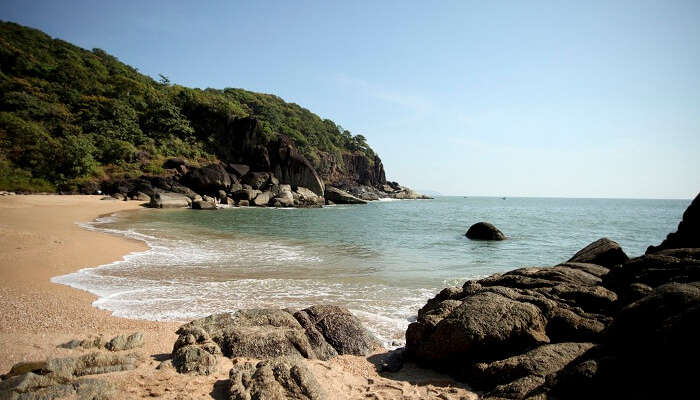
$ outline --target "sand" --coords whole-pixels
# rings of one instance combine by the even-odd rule
[[[50,282],[52,277],[119,260],[128,253],[147,250],[145,243],[81,228],[78,223],[92,221],[100,216],[117,212],[138,212],[142,207],[139,202],[100,200],[101,196],[18,195],[0,197],[0,373],[5,373],[17,362],[79,355],[85,351],[64,349],[55,347],[72,339],[81,339],[102,335],[108,339],[116,335],[139,331],[144,333],[147,345],[141,349],[147,360],[136,370],[94,376],[117,383],[125,398],[142,398],[157,397],[166,399],[225,398],[225,383],[232,361],[222,357],[217,373],[206,377],[181,375],[170,369],[155,369],[161,362],[168,359],[176,336],[174,332],[180,324],[176,322],[157,322],[113,317],[109,312],[91,306],[96,297],[86,292]],[[331,399],[373,398],[378,399],[450,399],[477,398],[467,387],[445,376],[408,364],[398,373],[380,375],[368,357],[341,356],[326,362],[315,360],[306,363]]]

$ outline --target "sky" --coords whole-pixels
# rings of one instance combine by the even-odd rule
[[[700,190],[700,1],[689,1],[413,1],[25,1],[3,0],[0,4],[0,19],[30,26],[87,49],[101,48],[156,79],[162,73],[174,83],[199,88],[234,87],[278,95],[365,137],[382,159],[388,178],[415,189],[435,191],[447,195],[642,198],[693,198]]]

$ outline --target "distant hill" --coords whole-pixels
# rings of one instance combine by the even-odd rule
[[[162,175],[164,160],[177,156],[192,165],[237,161],[232,155],[242,157],[241,152],[230,148],[233,122],[248,117],[256,120],[257,147],[283,139],[296,148],[318,172],[324,182],[336,184],[354,182],[377,186],[386,182],[381,162],[362,135],[353,135],[329,119],[323,119],[297,104],[288,103],[276,96],[229,88],[200,90],[173,84],[166,78],[156,81],[99,49],[88,51],[34,29],[9,22],[0,22],[0,190],[27,191],[79,191],[86,187],[95,187],[95,183],[145,175]]]

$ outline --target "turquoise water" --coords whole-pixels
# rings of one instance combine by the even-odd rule
[[[524,266],[553,265],[566,260],[587,244],[601,237],[608,237],[620,243],[629,256],[641,255],[649,244],[657,244],[676,227],[690,200],[640,200],[441,197],[434,200],[412,201],[380,201],[361,206],[336,206],[319,209],[274,209],[244,208],[209,211],[175,210],[142,210],[124,213],[87,224],[87,228],[121,234],[147,241],[152,250],[129,255],[123,261],[55,278],[57,282],[88,290],[99,297],[95,305],[122,317],[183,321],[219,312],[256,307],[303,307],[320,302],[346,306],[386,343],[401,341],[406,327],[426,300],[444,287]],[[501,242],[470,241],[463,236],[470,225],[479,221],[490,221],[508,235],[508,240]]]

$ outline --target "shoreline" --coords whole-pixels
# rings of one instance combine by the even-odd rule
[[[108,339],[117,335],[143,332],[145,346],[138,349],[144,361],[134,370],[93,375],[97,379],[113,384],[120,390],[120,398],[135,399],[158,397],[166,399],[201,398],[224,398],[226,387],[220,383],[227,380],[234,361],[225,357],[220,358],[212,375],[195,376],[176,373],[172,367],[159,369],[159,365],[170,358],[181,322],[139,320],[112,316],[111,312],[91,305],[97,297],[89,292],[50,281],[53,277],[114,262],[131,253],[148,249],[147,243],[141,240],[84,228],[80,223],[118,212],[139,209],[141,204],[136,201],[101,201],[99,196],[22,195],[0,197],[0,282],[0,375],[19,362],[78,356],[86,351],[56,347],[71,340],[101,337]],[[397,373],[379,373],[375,361],[389,353],[384,349],[378,349],[370,356],[337,356],[327,361],[304,360],[330,399],[350,399],[370,394],[385,398],[421,399],[425,398],[476,399],[476,395],[466,385],[438,372],[423,369],[408,363]]]
[[[47,338],[80,337],[102,334],[108,336],[139,330],[152,337],[165,338],[172,335],[179,323],[129,319],[113,316],[111,311],[96,308],[93,303],[98,297],[87,291],[50,281],[55,277],[121,260],[128,254],[148,250],[149,246],[142,240],[87,229],[80,225],[118,212],[141,209],[139,201],[101,201],[99,196],[23,195],[19,196],[3,196],[0,200],[0,271],[3,278],[0,284],[0,371],[7,371],[14,363],[53,356],[61,353],[52,342],[48,345]]]

